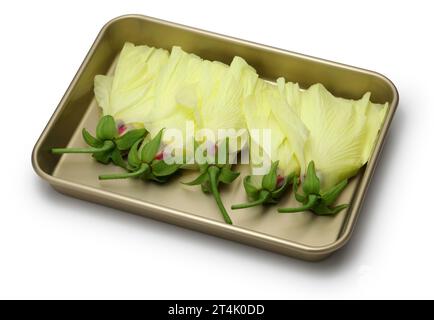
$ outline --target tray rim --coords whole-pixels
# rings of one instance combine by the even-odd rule
[[[72,190],[79,193],[85,191],[90,195],[99,196],[105,196],[109,193],[111,198],[121,201],[128,201],[130,205],[140,210],[156,212],[183,219],[188,220],[199,225],[205,225],[211,229],[207,231],[192,227],[195,230],[216,235],[236,241],[233,235],[241,235],[246,238],[258,240],[264,243],[272,244],[275,249],[269,248],[269,250],[276,251],[277,246],[292,251],[284,254],[293,255],[292,252],[303,255],[307,261],[309,256],[314,260],[324,258],[344,246],[350,239],[362,207],[363,201],[371,180],[394,115],[398,105],[399,95],[394,83],[381,73],[329,60],[274,47],[184,25],[139,14],[125,14],[109,20],[101,29],[62,98],[33,148],[31,159],[34,170],[38,175],[58,191],[67,190]],[[64,103],[79,79],[97,46],[107,30],[115,23],[125,19],[137,19],[154,22],[227,40],[235,41],[253,47],[270,50],[274,52],[297,57],[329,65],[367,74],[377,78],[389,86],[393,94],[393,98],[389,105],[389,109],[370,159],[360,180],[358,188],[354,195],[350,209],[337,239],[329,244],[318,246],[308,245],[293,241],[283,239],[278,237],[232,225],[228,225],[222,222],[195,215],[190,213],[146,202],[100,189],[61,179],[47,173],[43,171],[38,161],[37,155],[40,151],[42,142],[47,135],[51,126],[56,120],[64,107]],[[170,222],[176,224],[182,223]]]

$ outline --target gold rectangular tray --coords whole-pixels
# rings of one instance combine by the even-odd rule
[[[111,20],[102,29],[57,108],[33,149],[32,162],[36,173],[51,184],[58,191],[73,196],[218,236],[306,260],[318,260],[326,257],[344,245],[349,239],[356,222],[362,203],[398,102],[398,93],[392,82],[378,73],[258,44],[140,15],[128,15]],[[338,201],[351,203],[350,207],[333,217],[316,216],[310,213],[288,214],[278,214],[275,206],[230,212],[230,205],[245,201],[245,193],[240,179],[222,191],[223,200],[234,222],[232,226],[224,223],[212,197],[204,195],[199,188],[184,186],[178,182],[190,179],[184,174],[167,185],[161,186],[136,180],[112,181],[98,181],[98,174],[117,170],[113,167],[100,165],[87,155],[67,154],[61,156],[53,155],[49,150],[55,146],[84,146],[81,136],[81,127],[94,128],[100,114],[93,95],[93,79],[95,75],[109,73],[125,41],[168,49],[176,45],[203,58],[229,63],[235,55],[241,56],[256,69],[261,78],[269,80],[282,76],[288,81],[297,82],[304,88],[318,82],[324,84],[333,94],[341,97],[358,99],[367,91],[371,91],[373,102],[382,103],[389,102],[389,109],[370,161],[350,183]],[[288,194],[279,204],[283,207],[296,205]],[[246,168],[240,167],[241,172],[246,173]]]

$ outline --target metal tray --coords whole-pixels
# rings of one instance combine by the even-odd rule
[[[69,87],[34,148],[32,156],[33,167],[37,174],[47,181],[57,190],[66,194],[149,217],[302,259],[317,260],[324,258],[343,246],[350,238],[389,127],[398,103],[398,93],[393,84],[385,77],[377,73],[217,34],[140,15],[128,15],[111,20],[102,29]],[[210,60],[218,60],[229,64],[234,55],[241,56],[256,69],[260,77],[269,80],[283,76],[289,81],[298,82],[302,88],[318,82],[323,84],[335,95],[347,98],[360,98],[367,90],[372,92],[371,100],[378,103],[389,102],[389,109],[370,161],[350,183],[338,201],[351,203],[350,207],[333,217],[320,217],[309,213],[293,214],[277,214],[275,206],[231,212],[230,205],[245,200],[245,193],[240,179],[222,191],[223,200],[234,222],[233,226],[224,224],[212,197],[204,195],[199,188],[186,187],[179,183],[180,179],[187,180],[186,175],[164,186],[134,180],[116,181],[99,181],[96,175],[117,169],[98,164],[87,155],[66,154],[61,156],[51,154],[50,149],[55,146],[84,146],[80,132],[82,127],[95,128],[99,115],[93,93],[93,79],[95,75],[109,73],[125,41],[169,49],[174,45],[179,45],[185,50]],[[282,207],[294,205],[288,194],[280,203]]]

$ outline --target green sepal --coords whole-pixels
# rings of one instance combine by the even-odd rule
[[[155,157],[159,150],[162,136],[163,132],[162,128],[157,135],[147,143],[143,146],[141,153],[141,161],[147,163],[151,163],[151,162]]]
[[[256,187],[251,181],[251,176],[246,176],[243,181],[245,191],[250,201],[246,203],[234,205],[233,204],[232,209],[239,209],[248,208],[259,205],[264,204],[273,204],[278,203],[278,201],[285,191],[289,185],[290,181],[292,181],[293,175],[292,173],[290,176],[285,177],[282,183],[278,188],[277,184],[278,178],[277,174],[277,170],[279,162],[277,161],[272,163],[272,165],[268,174],[263,176],[261,183],[261,188]]]
[[[97,148],[101,147],[103,144],[103,142],[98,139],[94,137],[84,128],[82,130],[82,136],[84,140],[89,146]]]
[[[182,182],[183,184],[191,186],[203,184],[204,182],[208,181],[208,174],[205,170],[205,172],[201,173],[198,177],[193,180],[189,182]]]
[[[271,194],[270,191],[266,190],[262,189],[264,190],[261,190],[253,201],[245,203],[233,205],[232,204],[231,209],[235,210],[239,209],[243,209],[252,207],[268,203],[275,203],[276,201],[271,198]]]
[[[100,148],[106,148],[106,150],[98,152],[94,152],[92,155],[93,158],[99,162],[105,164],[109,164],[112,159],[112,154],[115,149],[116,149],[114,144],[112,141],[108,140],[104,142],[102,147]]]
[[[210,164],[207,163],[199,165],[199,171],[200,173],[204,173],[207,172],[209,165]]]
[[[99,152],[93,153],[92,156],[95,160],[103,164],[109,164],[111,161],[112,150],[107,150],[109,151]]]
[[[168,164],[163,160],[156,160],[158,161],[153,161],[151,165],[153,175],[157,177],[169,176],[175,173],[179,169],[181,165],[177,164]]]
[[[327,206],[322,202],[319,203],[319,204],[315,206],[311,209],[315,214],[320,215],[334,215],[341,211],[349,206],[348,204],[344,204],[336,206],[331,208]]]
[[[306,195],[317,194],[319,194],[320,188],[320,181],[316,174],[314,162],[310,160],[305,178],[303,182],[303,187],[302,185],[303,190]]]
[[[294,177],[293,184],[294,192],[296,200],[302,203],[303,206],[296,208],[281,208],[277,210],[280,212],[297,212],[309,210],[318,215],[334,215],[348,207],[348,204],[344,204],[334,207],[330,207],[337,199],[348,184],[348,180],[344,180],[339,183],[324,193],[319,194],[320,186],[320,181],[316,174],[314,163],[312,160],[309,164],[303,186],[304,195],[303,195],[297,193],[298,185],[298,178]]]
[[[170,177],[170,175],[164,176],[156,176],[153,172],[149,171],[142,177],[145,180],[150,180],[159,183],[164,183],[168,181]]]
[[[148,173],[150,169],[148,165],[143,163],[143,164],[134,171],[130,172],[122,173],[108,174],[100,175],[99,178],[101,180],[123,179],[132,178],[138,178],[142,177]]]
[[[298,193],[299,181],[300,178],[298,176],[294,176],[293,181],[293,187],[294,195],[297,201],[303,203],[306,201],[306,196],[303,195]]]
[[[268,191],[272,191],[276,188],[277,178],[277,169],[279,162],[280,161],[276,161],[274,162],[273,162],[269,171],[266,175],[263,176],[262,183],[262,188],[268,190]]]
[[[220,170],[218,181],[223,183],[228,184],[232,183],[240,174],[239,172],[232,171],[231,169],[231,165],[224,165]]]
[[[102,116],[98,123],[96,129],[96,135],[97,139],[101,140],[101,141],[114,139],[117,135],[118,133],[116,125],[116,123],[113,117],[109,115]]]
[[[307,196],[306,202],[303,206],[299,207],[291,208],[280,208],[279,207],[278,212],[283,213],[290,213],[301,212],[305,211],[310,210],[318,203],[319,196],[317,195],[312,195],[314,194]]]
[[[139,167],[141,163],[141,161],[139,155],[138,149],[141,142],[141,140],[139,140],[135,142],[129,151],[128,156],[128,163],[129,167],[133,169]]]
[[[243,180],[243,182],[244,188],[249,199],[254,200],[256,200],[258,197],[260,189],[255,186],[254,185],[251,181],[251,175],[247,175]]]
[[[202,192],[207,194],[211,192],[211,190],[209,182],[209,178],[199,186],[201,186],[201,188]],[[208,172],[207,175],[208,177]]]
[[[117,166],[121,167],[125,169],[127,168],[126,162],[125,162],[119,149],[115,148],[112,152],[111,155],[111,159],[113,163]]]
[[[137,129],[131,130],[127,132],[123,135],[115,140],[116,145],[119,150],[128,150],[133,146],[135,142],[144,138],[147,133],[147,129],[141,128],[143,129]]]
[[[348,180],[346,179],[345,179],[327,191],[321,196],[322,200],[323,203],[327,206],[333,204],[348,184]]]

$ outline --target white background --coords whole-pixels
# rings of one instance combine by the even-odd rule
[[[395,1],[297,1],[172,1],[76,1],[67,2],[53,1],[0,1],[0,86],[1,134],[0,285],[0,298],[345,298],[433,298],[434,262],[433,156],[434,152],[434,90],[433,9],[429,7],[430,1],[412,1],[408,5]],[[245,39],[378,71],[392,79],[400,93],[400,104],[352,240],[342,251],[320,263],[308,263],[238,244],[60,195],[33,173],[30,160],[32,148],[103,24],[113,17],[127,13],[139,13]]]

